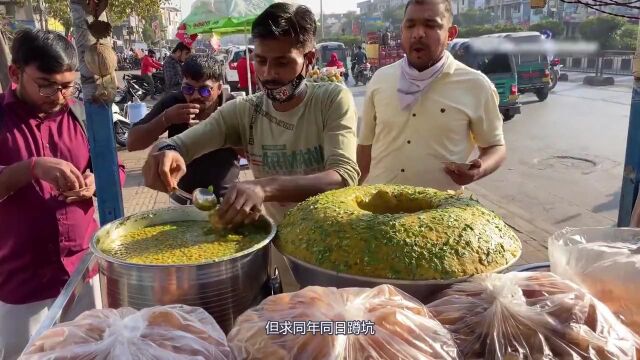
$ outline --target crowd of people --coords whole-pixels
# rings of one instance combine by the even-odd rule
[[[262,213],[279,223],[288,209],[311,196],[334,189],[361,184],[395,183],[455,191],[495,172],[505,160],[506,150],[497,92],[486,76],[463,65],[446,52],[447,44],[457,36],[450,0],[409,0],[405,8],[401,42],[407,57],[376,72],[368,85],[359,129],[355,101],[349,89],[338,84],[306,82],[306,76],[315,63],[316,18],[308,7],[275,2],[254,19],[251,31],[256,46],[237,68],[246,69],[239,79],[241,89],[260,87],[261,92],[236,99],[222,96],[223,73],[219,62],[207,57],[191,55],[191,48],[179,43],[161,65],[150,49],[142,60],[142,73],[148,80],[156,69],[164,72],[166,91],[149,113],[129,131],[128,151],[150,148],[143,170],[146,187],[171,194],[173,204],[188,205],[192,199],[175,193],[174,188],[189,193],[196,188],[213,186],[217,196],[224,198],[219,211],[222,223],[230,227],[253,221]],[[97,228],[94,213],[95,184],[84,117],[76,110],[78,56],[72,43],[56,32],[21,30],[11,45],[12,62],[8,70],[14,86],[0,95],[0,225],[3,231],[0,253],[0,359],[15,359],[87,250],[90,238]],[[254,180],[239,181],[238,154],[247,156]],[[361,47],[353,56],[355,64],[367,60]],[[124,181],[124,167],[120,165],[120,177]],[[274,262],[285,264],[276,253]]]
[[[239,76],[241,89],[260,87],[262,92],[237,99],[223,99],[222,92],[222,68],[208,57],[192,56],[188,47],[179,43],[161,65],[152,49],[142,58],[142,73],[150,82],[152,72],[163,70],[167,91],[142,120],[134,125],[129,134],[128,148],[131,152],[152,146],[143,169],[146,187],[169,193],[174,204],[187,205],[191,200],[172,191],[177,188],[187,193],[198,187],[213,185],[217,195],[224,198],[219,211],[223,224],[233,226],[255,220],[262,212],[278,223],[288,209],[306,198],[329,190],[364,183],[398,183],[456,190],[497,170],[506,154],[496,91],[485,77],[457,62],[445,51],[447,43],[456,36],[449,0],[411,0],[406,7],[402,43],[408,57],[375,73],[367,92],[359,138],[357,134],[358,115],[350,89],[337,84],[306,82],[306,75],[315,65],[316,20],[310,8],[284,3],[272,4],[253,21],[252,35],[256,47],[238,65],[238,69],[250,69]],[[25,31],[13,40],[11,74],[16,86],[4,94],[0,146],[13,149],[0,156],[0,220],[9,230],[4,233],[5,246],[0,254],[0,345],[6,358],[13,358],[71,274],[97,226],[93,216],[94,185],[87,138],[80,120],[68,105],[76,88],[77,54],[66,38],[47,31]],[[246,154],[255,180],[238,181],[238,152]],[[355,65],[367,59],[361,47],[353,56]],[[466,166],[461,166],[477,146],[480,155]],[[20,323],[23,331],[9,331],[6,322]],[[30,209],[21,221],[16,218],[26,206]],[[284,264],[282,258],[274,254],[274,262]],[[29,224],[45,222],[37,228]],[[167,131],[169,138],[159,139]]]

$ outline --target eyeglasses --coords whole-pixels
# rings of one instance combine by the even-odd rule
[[[39,94],[43,96],[50,97],[56,95],[59,91],[64,98],[74,96],[79,92],[80,88],[78,84],[75,83],[71,85],[63,87],[64,86],[39,86]]]
[[[60,92],[63,97],[70,97],[75,95],[79,92],[80,88],[79,84],[75,82],[68,86],[52,85],[42,86],[36,83],[30,75],[25,72],[22,73],[28,76],[31,80],[39,89],[39,95],[47,97],[51,97],[55,95]]]
[[[207,86],[204,86],[197,88],[191,85],[183,85],[181,89],[182,93],[185,95],[189,96],[193,95],[196,91],[197,90],[200,96],[204,98],[210,97],[212,94],[212,88]]]

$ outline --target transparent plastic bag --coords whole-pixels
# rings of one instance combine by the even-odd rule
[[[44,333],[21,358],[25,360],[92,360],[111,359],[126,360],[130,359],[141,360],[203,359],[220,360],[232,359],[224,333],[211,316],[200,308],[178,305],[170,305],[149,308],[138,311],[131,308],[109,309],[97,309],[88,311],[80,315],[73,321],[60,324]]]
[[[551,271],[564,279],[572,281],[585,289],[595,297],[606,305],[630,328],[637,334],[640,334],[640,229],[622,228],[582,228],[580,229],[566,229],[555,234],[549,239],[549,253],[551,265]]]
[[[416,299],[389,285],[382,285],[372,289],[356,288],[337,289],[313,286],[305,288],[297,292],[281,294],[267,298],[259,305],[241,315],[228,337],[229,345],[237,360],[249,359],[282,360],[286,359],[325,360],[430,359],[457,359],[457,350],[450,333],[443,328]],[[333,335],[328,332],[311,334],[317,323],[324,323]],[[361,320],[372,324],[373,333],[364,334]],[[352,334],[343,335],[349,332],[350,326]],[[292,325],[291,330],[286,327]]]
[[[561,279],[551,273],[522,273],[477,275],[466,282],[456,284],[442,293],[441,298],[426,306],[432,315],[452,332],[462,357],[466,359],[525,359],[529,360],[548,359],[634,360],[637,342],[632,332],[620,322],[604,305],[572,283]]]

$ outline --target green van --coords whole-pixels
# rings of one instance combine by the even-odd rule
[[[499,95],[499,108],[504,121],[511,120],[515,115],[520,114],[520,105],[518,101],[518,79],[516,73],[516,65],[514,56],[502,53],[490,54],[483,54],[473,51],[468,39],[456,39],[449,43],[449,51],[454,57],[457,60],[468,66],[485,74],[494,85]]]
[[[522,94],[527,93],[534,93],[540,102],[547,99],[550,91],[551,78],[549,70],[549,60],[546,54],[542,53],[515,53],[514,58],[516,62],[518,82],[518,93]],[[516,45],[521,44],[533,44],[540,43],[543,39],[542,35],[538,32],[526,32],[500,33],[481,36],[487,38],[500,38],[508,40]]]

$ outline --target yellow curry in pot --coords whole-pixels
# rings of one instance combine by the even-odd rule
[[[213,228],[210,222],[204,221],[179,221],[170,223],[145,227],[125,234],[119,240],[99,248],[106,254],[117,259],[131,263],[142,264],[193,264],[212,261],[230,256],[248,249],[259,243],[266,238],[269,233],[261,224],[247,225],[234,230]]]

